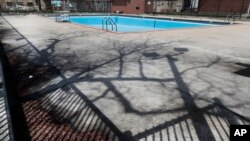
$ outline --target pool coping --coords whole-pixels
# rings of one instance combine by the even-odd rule
[[[143,15],[120,15],[118,16],[131,17],[143,18],[156,19],[164,20],[179,21],[194,22],[198,23],[213,24],[219,24],[226,25],[231,23],[227,23],[223,21],[216,21],[212,19],[210,20],[206,19],[208,20],[199,19],[199,20],[183,18],[171,17],[172,18],[168,17],[159,17],[158,15],[158,17]]]
[[[210,17],[201,17],[198,19],[197,20],[193,18],[198,18],[197,16],[191,17],[184,17],[186,16],[181,17],[177,17],[169,15],[156,15],[140,14],[142,15],[136,14],[129,14],[111,13],[81,13],[70,13],[70,16],[116,16],[133,17],[142,18],[159,19],[167,20],[184,21],[194,22],[207,23],[224,24],[228,24],[230,23],[226,23],[225,20],[212,18]],[[54,14],[50,15],[42,15],[48,17],[54,16]]]
[[[82,24],[70,22],[70,21],[65,23],[67,23],[68,23],[80,26],[105,32],[113,33],[118,34],[122,34],[139,33],[145,33],[156,32],[169,31],[178,30],[193,29],[197,29],[216,28],[226,26],[232,26],[240,24],[238,23],[232,23],[234,24],[227,23],[220,21],[215,21],[201,20],[185,19],[177,18],[161,17],[143,16],[144,17],[137,15],[132,15],[114,14],[108,14],[104,15],[98,14],[85,15],[83,14],[79,15],[75,14],[73,14],[69,16],[77,16],[81,17],[86,16],[116,16],[127,17],[144,18],[154,19],[165,20],[175,21],[192,22],[200,23],[211,24],[220,24],[215,26],[196,27],[178,28],[168,29],[150,30],[146,31],[142,31],[124,32],[112,31],[108,30],[104,30],[101,28],[94,27]],[[48,17],[52,17],[50,16],[42,16],[48,18]],[[55,19],[50,19],[53,20]]]
[[[136,14],[138,15],[132,14],[119,14],[113,13],[103,14],[97,13],[95,14],[72,14],[69,16],[115,16],[132,17],[142,18],[157,19],[167,20],[180,21],[185,21],[192,22],[205,23],[212,24],[210,23],[219,24],[230,24],[226,22],[225,21],[225,20],[206,17],[202,17],[198,19],[193,19],[195,18],[199,18],[197,17],[173,17],[172,15],[172,17],[165,15],[140,15]],[[236,22],[235,24],[237,24]],[[164,16],[166,17],[163,17]],[[205,18],[207,19],[204,19]]]

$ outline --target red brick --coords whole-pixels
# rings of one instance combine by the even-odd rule
[[[143,14],[145,10],[145,0],[113,0],[112,3],[112,12],[118,11],[129,14]],[[137,6],[140,9],[136,9]]]
[[[200,12],[217,12],[218,7],[219,4],[219,10],[220,13],[240,13],[241,11],[242,5],[244,0],[220,0],[220,6],[219,3],[219,0],[200,0]],[[249,2],[250,0],[245,0],[245,2],[243,8],[243,13],[247,12],[248,6],[249,6]]]

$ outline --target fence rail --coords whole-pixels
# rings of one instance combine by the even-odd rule
[[[146,0],[145,3],[145,13],[161,14],[182,15],[188,15],[203,16],[224,17],[225,17],[230,14],[239,15],[241,19],[241,17],[244,13],[248,13],[248,12],[250,8],[250,0],[186,0],[186,2],[182,3],[181,1],[159,0]]]
[[[9,105],[7,96],[5,80],[4,73],[5,64],[6,64],[4,57],[4,53],[3,48],[1,42],[0,43],[0,140],[9,141],[14,141],[14,138],[12,128],[11,118],[9,109]]]

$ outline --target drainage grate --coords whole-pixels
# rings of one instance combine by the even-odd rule
[[[145,55],[145,57],[153,60],[159,58],[161,56],[157,53],[155,52],[151,52],[149,53],[142,53],[144,57]]]
[[[250,65],[241,63],[236,63],[237,65],[245,67],[244,69],[239,70],[233,73],[246,77],[250,77]]]

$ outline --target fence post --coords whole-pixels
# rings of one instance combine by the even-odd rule
[[[201,0],[196,1],[198,2],[197,7],[197,12],[196,10],[197,14],[196,12],[197,16],[196,14],[197,18],[199,15],[200,6]]]
[[[243,0],[242,3],[240,14],[240,20],[242,16],[242,15],[245,2],[245,0]]]
[[[39,13],[42,12],[41,0],[38,0],[38,3]]]
[[[216,16],[217,18],[219,14],[220,4],[221,0],[218,0],[218,3]]]

